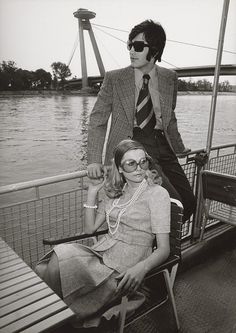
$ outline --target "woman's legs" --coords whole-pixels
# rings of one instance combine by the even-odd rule
[[[49,260],[45,260],[41,262],[37,265],[35,270],[36,272],[49,286],[58,296],[62,298],[61,284],[59,267],[57,255],[53,251],[52,254]]]

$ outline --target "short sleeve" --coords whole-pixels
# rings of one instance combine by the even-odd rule
[[[169,233],[170,231],[170,211],[171,207],[170,198],[168,193],[167,190],[162,187],[158,185],[156,185],[152,187],[151,194],[149,198],[149,206],[151,218],[151,227],[152,233],[156,234],[159,233]]]

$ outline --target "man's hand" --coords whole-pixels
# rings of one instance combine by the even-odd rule
[[[88,165],[87,170],[88,177],[92,179],[97,179],[103,177],[103,168],[102,164],[98,163],[92,163]]]
[[[96,195],[101,189],[103,187],[106,180],[107,179],[102,177],[100,178],[95,178],[97,179],[91,178],[90,178],[88,190],[88,194],[90,193],[94,193],[95,191]]]
[[[178,153],[175,155],[179,158],[183,158],[187,156],[186,155],[190,152],[191,152],[191,149],[189,148],[185,148],[183,152],[179,153]]]
[[[87,168],[87,174],[90,179],[93,179],[106,178],[110,170],[111,170],[111,166],[107,165],[103,165],[99,163],[91,163],[93,164],[89,164]]]

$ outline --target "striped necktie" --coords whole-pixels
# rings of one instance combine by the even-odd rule
[[[151,98],[148,87],[148,84],[150,77],[148,74],[144,74],[146,75],[143,75],[143,84],[138,97],[136,108],[136,119],[138,127],[140,127],[145,133],[150,134],[153,130],[156,124],[156,120],[153,108],[153,106]]]

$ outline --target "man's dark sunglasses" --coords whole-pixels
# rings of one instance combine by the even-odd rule
[[[144,48],[145,47],[149,47],[149,45],[144,43],[143,41],[133,41],[135,42],[128,41],[127,45],[127,49],[130,50],[131,50],[132,46],[133,47],[135,52],[142,52]]]

